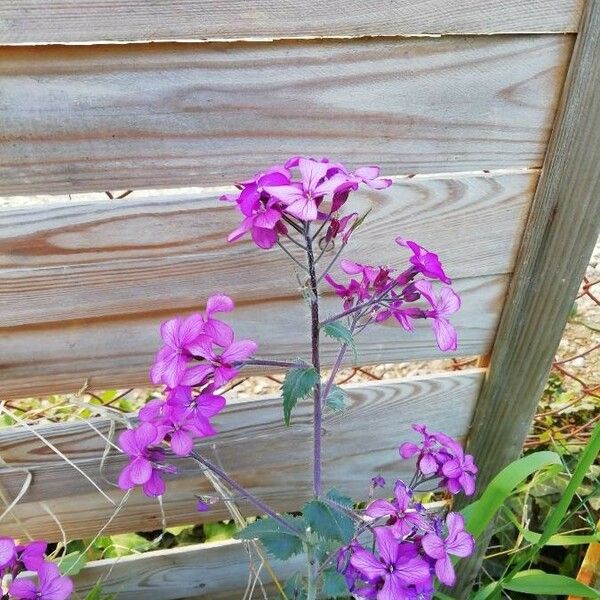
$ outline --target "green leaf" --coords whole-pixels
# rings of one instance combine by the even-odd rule
[[[491,596],[499,587],[499,582],[492,582],[481,588],[472,596],[470,600],[484,600]]]
[[[518,573],[509,581],[501,583],[503,588],[512,591],[528,594],[562,596],[567,596],[571,595],[589,598],[600,598],[600,594],[588,586],[578,581],[573,578],[562,575],[548,574],[539,570],[526,570]]]
[[[588,470],[594,462],[600,452],[600,423],[595,426],[591,437],[587,443],[575,469],[565,490],[561,496],[559,501],[548,517],[539,541],[535,545],[541,548],[558,530],[579,487],[583,481]]]
[[[300,573],[296,573],[288,579],[283,587],[283,589],[288,600],[306,600],[307,596],[304,579]],[[278,598],[284,598],[281,594]]]
[[[349,594],[349,591],[344,577],[334,569],[329,569],[323,572],[323,582],[322,593],[324,597],[328,599],[347,598]]]
[[[310,526],[312,531],[322,538],[329,540],[334,540],[346,544],[352,539],[355,529],[353,520],[343,512],[324,502],[319,500],[312,500],[304,506],[303,513],[306,523]]]
[[[466,522],[466,527],[476,539],[483,532],[494,517],[496,513],[517,486],[523,482],[531,475],[537,471],[549,465],[561,464],[560,458],[557,453],[548,451],[541,451],[526,456],[513,462],[503,469],[489,484],[479,500],[468,506],[463,511]]]
[[[78,574],[85,565],[87,561],[86,556],[82,552],[76,551],[63,556],[60,560],[59,565],[60,572],[64,575],[74,576]]]
[[[351,331],[339,320],[325,324],[323,328],[324,333],[328,336],[349,346],[353,351],[355,360],[357,356],[355,344]]]
[[[117,596],[116,593],[111,594],[107,595],[103,595],[102,588],[100,582],[97,582],[89,593],[85,596],[84,600],[115,600]]]
[[[236,532],[236,526],[234,522],[226,523],[221,523],[217,522],[215,523],[206,523],[203,525],[203,529],[206,536],[206,542],[210,542],[231,539]]]
[[[303,547],[303,542],[302,537],[284,526],[280,523],[269,516],[268,518],[258,520],[248,525],[243,529],[235,534],[234,538],[245,540],[257,539],[261,541],[267,552],[274,557],[282,560],[286,560],[302,551]],[[303,531],[305,527],[301,517],[294,517],[283,515],[283,519],[298,529]]]
[[[434,597],[438,598],[440,600],[456,600],[450,596],[447,595],[438,590],[435,590],[434,593]]]
[[[583,535],[569,534],[557,534],[552,536],[546,541],[545,546],[560,546],[583,545],[600,542],[600,533]],[[538,544],[541,538],[541,534],[530,530],[522,526],[522,525],[512,511],[507,510],[507,514],[509,518],[517,528],[525,540],[531,544]]]
[[[318,382],[318,374],[314,367],[308,367],[306,368],[292,368],[286,374],[282,387],[284,415],[284,421],[286,425],[290,424],[291,415],[292,411],[299,399],[307,396]]]
[[[326,407],[334,411],[342,410],[346,407],[346,403],[347,395],[345,391],[337,385],[333,385],[330,390],[327,397],[326,402]]]
[[[152,543],[141,536],[134,533],[127,534],[121,534],[110,536],[111,543],[106,549],[104,557],[115,558],[147,551],[154,547]]]

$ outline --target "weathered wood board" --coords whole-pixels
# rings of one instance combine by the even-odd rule
[[[118,593],[119,600],[139,600],[140,595],[162,600],[198,600],[202,599],[223,600],[242,598],[248,581],[249,557],[242,543],[234,540],[223,541],[151,552],[136,556],[90,562],[74,579],[77,592],[84,594],[92,588],[98,580],[103,580],[103,592]],[[298,556],[286,562],[269,559],[270,565],[282,581],[302,568],[302,557]],[[276,596],[276,590],[265,568],[260,571],[261,579],[270,598]],[[254,552],[253,561],[255,568],[261,564]]]
[[[188,309],[172,309],[146,313],[135,317],[125,315],[111,319],[87,318],[70,321],[59,321],[31,327],[22,326],[0,330],[2,397],[6,399],[79,390],[88,379],[92,389],[100,389],[148,385],[148,371],[155,353],[160,345],[159,324],[177,312],[188,313],[204,306],[205,294],[200,283],[196,295],[191,297]],[[234,328],[239,339],[255,339],[259,344],[258,357],[288,360],[298,355],[305,356],[308,346],[307,315],[301,298],[282,297],[256,303],[240,304],[227,320]],[[453,320],[459,331],[459,350],[443,356],[468,356],[486,353],[490,348],[508,284],[509,275],[457,279],[454,286],[462,297],[462,307]],[[360,338],[357,363],[366,364],[441,357],[428,322],[418,323],[415,333],[407,334],[394,321],[390,320],[373,328]],[[323,343],[324,364],[332,363],[338,348],[330,338]],[[340,308],[336,298],[327,295],[323,300],[324,314],[334,314]],[[249,369],[244,372],[250,374],[258,371]]]
[[[431,427],[461,438],[466,434],[483,377],[483,370],[468,371],[349,386],[349,406],[343,413],[328,414],[324,424],[324,474],[327,487],[336,487],[356,497],[367,495],[370,477],[379,473],[391,478],[409,475],[413,465],[399,461],[396,447],[402,441],[416,436],[410,429],[411,422],[425,422]],[[218,436],[199,444],[200,450],[213,457],[212,443],[217,444],[219,458],[233,477],[279,510],[295,510],[311,495],[312,473],[310,462],[311,430],[309,401],[299,404],[291,429],[283,425],[280,398],[232,403],[215,421],[220,432]],[[77,538],[94,535],[107,523],[116,508],[95,490],[91,483],[23,427],[0,430],[1,457],[8,466],[0,469],[0,485],[5,496],[12,499],[19,493],[28,472],[32,474],[31,486],[13,511],[18,523],[7,516],[2,525],[3,534],[10,535],[26,531],[34,537],[61,538],[60,530],[48,511],[58,520],[68,536]],[[119,470],[124,465],[122,455],[110,455],[99,472],[105,442],[85,423],[39,426],[38,431],[88,474],[118,503],[123,494],[113,486]],[[193,494],[210,492],[210,485],[187,459],[177,462],[183,475],[170,482],[164,505],[168,525],[224,518],[227,512],[220,506],[206,514],[197,514]],[[135,492],[104,532],[160,529],[162,523],[159,504]],[[243,513],[253,514],[253,508],[241,503]],[[101,431],[108,433],[108,423],[97,422]]]
[[[138,45],[6,47],[0,48],[0,194],[52,193],[199,185],[227,185],[248,173],[294,154],[331,155],[352,165],[377,161],[388,174],[445,172],[540,167],[573,40],[571,35],[513,35],[429,38],[393,38],[323,41],[285,41],[269,43],[142,44]]]
[[[575,32],[583,0],[504,0],[492,3],[481,0],[429,0],[417,2],[413,0],[371,0],[368,4],[360,1],[334,0],[315,6],[314,2],[285,0],[224,0],[197,2],[185,0],[135,0],[129,3],[122,0],[81,0],[75,4],[69,0],[5,0],[0,7],[0,44],[31,43],[73,43],[106,41],[235,39],[288,38],[315,36],[410,35],[456,33]]]

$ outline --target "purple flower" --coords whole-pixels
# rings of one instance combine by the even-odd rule
[[[15,543],[13,539],[8,537],[0,537],[0,571],[9,565],[15,560],[16,556],[16,548]]]
[[[384,189],[392,185],[392,179],[379,178],[380,168],[377,166],[367,166],[365,167],[360,167],[353,172],[353,178],[358,182],[362,182],[373,189],[379,190]]]
[[[411,428],[421,434],[423,438],[422,444],[420,446],[411,442],[404,442],[399,448],[400,457],[407,460],[418,453],[417,466],[420,472],[426,476],[436,473],[442,460],[438,459],[442,444],[435,433],[429,433],[425,425],[417,424],[413,424]]]
[[[186,419],[192,422],[198,435],[202,437],[214,435],[216,432],[209,419],[221,412],[227,402],[223,396],[213,394],[213,386],[208,386],[199,394],[188,400],[172,400],[170,405],[172,409],[174,417],[180,420]]]
[[[409,585],[427,582],[431,577],[428,563],[417,555],[417,550],[413,544],[405,543],[398,543],[393,533],[387,527],[379,527],[375,529],[376,544],[379,557],[364,549],[358,549],[352,555],[350,562],[366,579],[369,583],[376,584],[378,590],[376,600],[396,600],[404,598]]]
[[[24,579],[17,579],[13,581],[9,588],[9,595],[16,600],[67,600],[73,591],[73,585],[71,580],[65,576],[61,576],[58,568],[54,563],[46,562],[37,569],[39,583],[37,584],[30,580]]]
[[[255,213],[245,218],[239,227],[229,234],[227,239],[230,243],[239,239],[249,231],[253,240],[257,246],[263,249],[271,249],[276,243],[280,233],[284,233],[287,230],[282,222],[282,215],[279,209],[276,207],[277,201],[273,198],[265,206],[261,206]]]
[[[219,294],[208,297],[206,308],[202,317],[203,322],[202,333],[209,336],[215,344],[225,347],[232,343],[234,336],[232,328],[225,323],[213,317],[214,313],[225,312],[231,312],[235,306],[233,301],[229,296]]]
[[[47,542],[40,540],[30,541],[27,545],[17,547],[18,558],[20,562],[22,562],[26,569],[30,571],[35,571],[45,562],[45,554],[48,546]]]
[[[389,517],[388,527],[397,539],[401,540],[409,534],[418,529],[425,530],[430,529],[426,520],[414,506],[411,506],[412,498],[412,493],[403,481],[397,480],[395,487],[395,499],[393,503],[383,499],[379,499],[372,502],[365,511],[366,515],[373,518]]]
[[[155,384],[163,383],[172,388],[178,385],[186,372],[187,364],[192,359],[188,348],[203,333],[204,321],[201,315],[195,314],[186,318],[176,317],[163,323],[160,328],[161,336],[165,344],[157,353],[154,364],[150,372],[151,381]]]
[[[433,319],[433,328],[438,346],[442,351],[456,350],[457,346],[457,336],[456,331],[446,317],[454,313],[459,309],[461,304],[459,296],[449,287],[443,287],[440,294],[439,298],[435,296],[432,285],[429,281],[421,280],[414,284],[415,288],[424,296],[431,306],[431,310],[426,310],[426,316]]]
[[[472,455],[465,455],[463,450],[459,443],[448,436],[443,436],[447,439],[444,441],[448,454],[444,453],[447,458],[441,466],[441,471],[443,478],[441,485],[445,485],[452,494],[458,494],[462,489],[467,496],[473,495],[475,491],[475,476],[478,471]]]
[[[211,339],[207,337],[202,337],[194,344],[189,347],[195,356],[199,356],[207,360],[209,364],[203,364],[190,368],[181,383],[187,385],[197,385],[207,380],[211,375],[214,380],[214,385],[217,389],[235,377],[238,372],[237,364],[242,362],[253,354],[257,348],[256,342],[249,340],[244,340],[233,342],[222,350],[219,355],[214,349]]]
[[[439,580],[446,585],[453,585],[456,580],[454,569],[450,557],[452,555],[460,557],[466,557],[473,553],[474,547],[474,540],[472,536],[464,530],[464,518],[458,513],[449,513],[446,518],[447,534],[445,538],[435,533],[430,533],[423,537],[421,543],[426,554],[430,557],[435,560],[435,572]]]
[[[174,472],[175,468],[162,464],[165,455],[163,450],[155,445],[163,441],[165,432],[151,423],[143,422],[137,428],[124,431],[119,438],[119,444],[124,453],[130,458],[130,462],[121,472],[118,482],[119,487],[125,491],[141,484],[145,494],[152,497],[164,495],[165,485],[161,477],[162,472]]]
[[[409,249],[413,252],[413,256],[409,260],[416,270],[425,276],[432,279],[437,279],[447,284],[451,284],[451,280],[447,277],[437,254],[432,253],[413,241],[399,237],[394,241],[398,244]]]
[[[285,211],[303,221],[315,221],[318,217],[318,206],[325,195],[332,194],[339,188],[347,183],[347,177],[338,172],[334,174],[331,178],[327,179],[328,172],[333,166],[329,163],[307,158],[298,158],[298,166],[301,176],[301,183],[288,185],[266,186],[265,191],[278,199],[285,205]]]
[[[371,479],[371,487],[374,489],[378,487],[383,488],[385,488],[386,484],[386,482],[383,476],[379,475],[377,475]]]

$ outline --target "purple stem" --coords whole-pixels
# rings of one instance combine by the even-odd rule
[[[197,452],[193,450],[191,457],[197,462],[213,473],[234,490],[243,498],[252,504],[263,513],[268,515],[284,527],[298,535],[302,535],[303,532],[289,523],[263,502],[252,494],[228,475],[227,473],[203,457]]]
[[[370,306],[376,304],[382,300],[392,289],[399,284],[394,280],[380,295],[372,298],[366,302],[354,306],[338,314],[328,318],[321,322],[320,326],[323,327],[323,326],[347,316]]]
[[[313,436],[313,489],[315,497],[320,497],[322,492],[321,471],[321,458],[322,424],[323,412],[321,398],[321,386],[320,381],[321,373],[319,339],[320,333],[318,295],[318,284],[315,267],[315,261],[313,249],[313,243],[307,223],[304,230],[310,287],[311,334],[312,363],[317,373],[318,381],[314,388]]]
[[[237,363],[233,363],[237,366],[241,367],[249,365],[254,366],[262,366],[288,368],[302,368],[306,367],[306,363],[302,361],[298,361],[294,362],[286,361],[255,359],[250,359]]]

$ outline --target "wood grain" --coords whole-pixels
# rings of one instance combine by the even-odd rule
[[[483,375],[481,369],[465,372],[356,385],[348,388],[350,405],[344,412],[327,415],[324,426],[324,475],[327,487],[337,487],[354,496],[361,497],[367,493],[370,474],[381,473],[392,478],[409,475],[412,466],[399,461],[396,448],[401,440],[415,437],[409,423],[426,422],[431,427],[461,438],[466,434]],[[231,475],[279,510],[295,510],[311,493],[310,446],[311,442],[310,403],[300,403],[291,428],[283,426],[280,398],[232,403],[216,421],[220,434],[198,446],[210,457],[213,453],[212,444],[216,442],[220,459]],[[0,456],[10,466],[0,469],[0,486],[9,499],[19,492],[27,470],[33,475],[31,486],[13,513],[22,523],[17,525],[8,517],[2,524],[3,535],[11,535],[26,530],[30,535],[56,539],[61,536],[56,523],[40,505],[39,500],[56,516],[70,538],[94,535],[107,521],[115,509],[84,477],[39,442],[31,433],[19,428],[0,430]],[[121,455],[110,455],[100,472],[100,458],[105,442],[84,423],[41,426],[37,430],[84,470],[118,502],[123,494],[111,485],[123,463]],[[177,462],[183,474],[170,483],[164,502],[169,525],[223,518],[226,514],[220,506],[207,514],[196,514],[193,493],[208,493],[211,487],[186,458]],[[105,532],[160,529],[161,521],[158,503],[135,492]],[[252,514],[252,508],[241,503],[244,514]],[[98,421],[99,428],[106,432],[109,424]]]
[[[568,316],[600,230],[600,146],[597,142],[600,136],[600,2],[590,1],[587,5],[537,190],[519,254],[516,268],[491,355],[489,369],[478,403],[468,444],[469,449],[477,458],[480,469],[479,490],[483,490],[492,477],[520,454]],[[467,596],[492,533],[488,532],[480,544],[478,554],[460,564],[461,579],[458,591],[463,598]]]
[[[0,329],[0,373],[3,399],[76,391],[88,380],[92,389],[100,389],[148,385],[148,370],[159,344],[158,325],[175,313],[188,313],[204,306],[205,295],[200,272],[196,294],[189,297],[190,306],[186,309],[149,312],[142,315],[111,318],[83,318],[78,320],[60,321],[39,325]],[[234,328],[239,339],[255,339],[259,344],[258,357],[285,360],[307,353],[308,344],[307,316],[300,298],[283,297],[254,303],[240,304],[227,320]],[[486,353],[491,346],[507,287],[509,275],[457,279],[454,286],[462,296],[462,309],[452,318],[459,332],[459,349],[444,356],[469,356]],[[358,364],[368,364],[441,357],[428,322],[419,323],[414,334],[407,334],[390,320],[368,331],[359,341]],[[339,304],[335,298],[323,297],[323,314],[332,315],[339,311]],[[335,357],[336,347],[328,338],[323,345],[323,361],[330,364]],[[257,372],[248,368],[248,374]]]
[[[389,173],[426,173],[540,166],[573,39],[571,35],[367,39],[338,41],[284,41],[273,43],[140,44],[136,45],[37,47],[4,47],[0,49],[0,107],[2,134],[0,141],[0,194],[52,193],[199,185],[226,185],[273,162],[298,153],[333,156],[352,165],[377,162]]]
[[[310,1],[272,0],[224,0],[200,2],[158,0],[150,2],[139,0],[128,2],[121,0],[82,0],[76,4],[68,0],[5,0],[0,7],[0,44],[14,44],[148,40],[289,38],[312,36],[416,35],[421,34],[575,31],[583,0],[507,0],[491,3],[480,0],[428,0],[424,1],[398,0],[392,3],[382,0],[372,0],[367,4],[358,1],[334,0],[319,5],[318,11]]]
[[[229,600],[242,598],[248,579],[249,557],[242,543],[234,540],[229,540],[150,552],[142,555],[90,562],[74,579],[77,592],[83,594],[89,591],[100,578],[103,582],[103,592],[117,593],[119,600],[138,600],[142,594],[154,600],[208,599],[213,600]],[[270,560],[271,566],[282,581],[302,568],[302,557],[298,556],[286,561]],[[277,595],[264,567],[260,576],[271,599]],[[261,563],[254,553],[254,563],[257,567]]]
[[[211,195],[173,195],[108,202],[43,206],[14,211],[0,211],[0,323],[3,328],[85,318],[113,318],[190,307],[199,292],[199,279],[205,296],[224,290],[241,303],[271,299],[274,281],[279,282],[277,296],[297,296],[297,281],[290,273],[290,260],[277,248],[268,252],[258,250],[248,238],[235,244],[226,244],[227,234],[239,225],[240,213]],[[399,233],[434,249],[442,257],[448,273],[457,278],[508,273],[512,271],[514,259],[537,178],[536,172],[491,176],[400,180],[386,192],[357,194],[347,205],[347,210],[370,215],[346,254],[369,264],[400,264],[408,254],[393,242]],[[254,272],[252,279],[240,277],[240,272]],[[330,251],[323,261],[328,262],[335,251]]]

